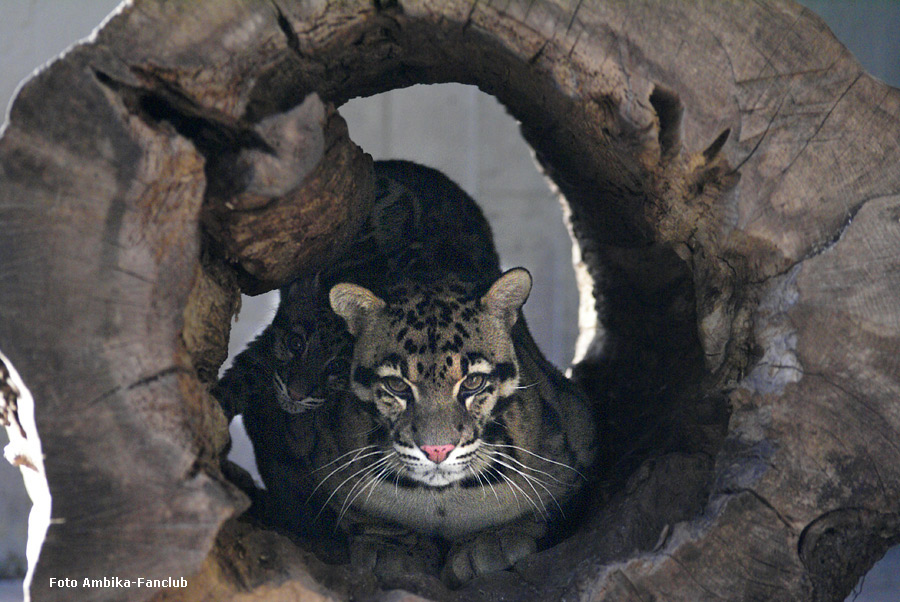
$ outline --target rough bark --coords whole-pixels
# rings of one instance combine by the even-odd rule
[[[329,599],[386,594],[348,569],[322,568],[283,538],[247,523],[227,523],[247,502],[217,468],[225,440],[225,421],[204,390],[221,356],[237,291],[264,291],[328,261],[355,230],[371,199],[369,160],[351,143],[334,108],[349,98],[417,83],[464,82],[497,96],[522,123],[523,133],[565,198],[582,261],[578,269],[604,327],[602,338],[586,323],[575,375],[605,412],[603,480],[582,527],[561,545],[454,594],[412,575],[408,588],[433,599],[736,600],[841,600],[856,580],[900,535],[900,303],[899,93],[867,75],[813,14],[792,3],[606,2],[280,2],[134,0],[87,43],[44,70],[19,91],[0,145],[0,346],[33,395],[36,428],[24,428],[26,437],[40,440],[54,513],[30,587],[36,599],[65,599],[69,592],[49,588],[49,578],[71,576],[195,576],[189,599],[261,599],[274,593]],[[80,600],[148,599],[153,590],[81,590]],[[274,561],[243,552],[264,547],[283,550]]]

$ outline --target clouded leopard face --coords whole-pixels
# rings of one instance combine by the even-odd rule
[[[344,282],[331,288],[330,301],[335,313],[342,317],[355,341],[352,364],[351,389],[360,400],[374,404],[378,416],[390,434],[390,449],[385,449],[386,468],[427,486],[442,487],[465,478],[480,479],[483,471],[488,470],[489,456],[481,448],[493,442],[490,427],[492,413],[518,389],[519,371],[510,331],[531,289],[531,276],[521,267],[504,274],[481,296],[473,285],[449,278],[437,283],[415,284],[388,291],[384,300],[363,287]]]
[[[295,281],[281,290],[281,303],[272,324],[272,384],[278,405],[286,412],[297,413],[316,408],[322,404],[333,391],[346,389],[349,367],[351,342],[340,319],[325,307],[320,299],[321,294],[317,277]]]

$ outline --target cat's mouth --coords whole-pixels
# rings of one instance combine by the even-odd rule
[[[444,487],[473,475],[476,470],[472,465],[473,451],[461,448],[457,448],[451,452],[441,462],[435,462],[428,458],[425,453],[418,449],[399,445],[395,443],[394,448],[402,462],[405,475],[415,481],[431,487]]]
[[[444,463],[429,466],[425,465],[411,465],[406,463],[406,472],[407,476],[416,481],[431,487],[444,487],[449,485],[464,478],[467,473],[466,466],[461,466],[451,465],[445,466]]]
[[[318,408],[325,402],[325,398],[314,396],[315,390],[308,394],[292,391],[285,381],[276,373],[273,379],[277,402],[281,409],[288,413],[295,414]]]

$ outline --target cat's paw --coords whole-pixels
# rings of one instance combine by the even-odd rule
[[[469,540],[455,544],[448,553],[441,577],[442,581],[450,587],[455,588],[481,575],[509,568],[536,550],[537,546],[535,534],[514,530],[502,530],[482,533]]]
[[[387,539],[375,536],[356,536],[350,544],[351,564],[371,570],[383,585],[394,586],[404,582],[410,574],[436,574],[440,559],[440,555],[436,546],[430,541],[413,536],[398,539],[394,538]]]

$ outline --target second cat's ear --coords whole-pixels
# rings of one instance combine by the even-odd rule
[[[505,273],[493,283],[487,293],[481,298],[481,302],[488,312],[499,318],[507,328],[511,328],[517,320],[518,312],[529,296],[532,285],[532,279],[530,273],[525,268],[513,268]]]
[[[371,315],[385,307],[386,303],[368,289],[351,283],[339,283],[332,287],[329,294],[330,305],[336,314],[343,318],[351,335],[357,337],[362,330],[366,321]]]
[[[290,298],[300,297],[313,299],[321,293],[321,273],[317,272],[312,276],[301,277],[293,281],[289,284],[281,289],[282,297],[286,296]]]

